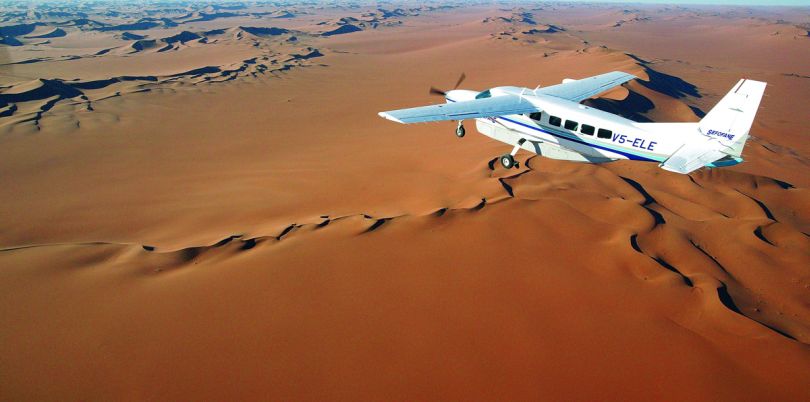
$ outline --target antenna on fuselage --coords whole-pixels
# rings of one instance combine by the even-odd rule
[[[529,89],[524,87],[521,91],[519,95],[519,99],[520,97],[521,101],[524,100],[524,95],[527,90]]]

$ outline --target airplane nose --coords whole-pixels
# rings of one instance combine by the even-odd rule
[[[445,99],[449,102],[456,102],[462,100],[464,100],[464,90],[450,90],[445,93]]]
[[[459,89],[457,90],[450,90],[445,93],[445,97],[448,102],[455,102],[471,100],[475,99],[479,92],[477,91]]]

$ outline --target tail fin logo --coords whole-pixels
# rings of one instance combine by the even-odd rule
[[[722,138],[726,138],[729,140],[733,140],[735,137],[735,135],[715,130],[708,130],[707,135],[720,137]]]

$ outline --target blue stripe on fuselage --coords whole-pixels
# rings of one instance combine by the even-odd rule
[[[545,133],[553,136],[559,138],[591,147],[619,154],[625,156],[629,159],[634,160],[658,162],[660,161],[639,155],[623,151],[613,149],[595,144],[584,141],[578,138],[573,138],[565,136],[523,123],[501,116],[495,118],[500,119],[531,129]],[[451,99],[446,98],[449,102],[457,102]]]

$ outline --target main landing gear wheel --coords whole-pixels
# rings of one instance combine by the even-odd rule
[[[465,136],[465,129],[463,125],[459,124],[457,127],[455,132],[457,137],[461,138]]]
[[[500,157],[500,162],[504,168],[509,169],[513,168],[514,167],[516,163],[513,156],[510,154],[506,154]]]

